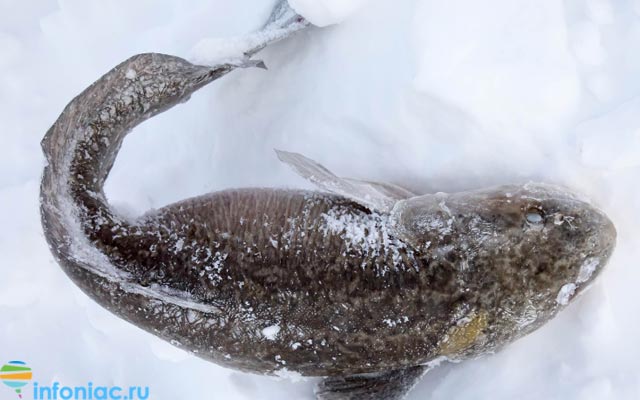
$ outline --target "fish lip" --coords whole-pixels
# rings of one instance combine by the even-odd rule
[[[614,251],[616,246],[618,233],[614,223],[603,211],[596,207],[592,206],[592,208],[599,218],[598,225],[598,241],[602,248],[604,248],[603,253],[604,257],[607,261]]]
[[[591,209],[599,220],[596,222],[597,226],[597,233],[598,251],[584,258],[575,280],[564,285],[563,288],[573,285],[572,293],[567,296],[567,301],[563,304],[559,302],[558,306],[565,306],[572,302],[583,294],[590,288],[591,288],[608,263],[615,250],[617,239],[617,231],[613,222],[603,211],[591,205]],[[590,272],[588,263],[595,261],[597,263]]]
[[[605,214],[604,216],[606,219],[606,229],[608,232],[612,243],[611,246],[612,247],[611,252],[614,250],[617,243],[617,239],[618,233],[614,223]]]

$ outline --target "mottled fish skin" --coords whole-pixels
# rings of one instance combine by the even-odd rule
[[[82,290],[113,313],[154,334],[205,359],[239,370],[269,374],[291,371],[310,376],[332,376],[319,389],[320,399],[372,399],[371,393],[392,393],[400,399],[419,377],[422,365],[440,359],[459,360],[492,352],[541,326],[591,283],[613,252],[616,233],[611,222],[601,211],[563,189],[545,184],[514,185],[468,192],[395,198],[391,210],[380,211],[357,199],[324,192],[276,189],[238,189],[221,191],[181,201],[132,220],[117,214],[109,205],[102,189],[125,135],[143,121],[188,99],[191,94],[239,65],[197,66],[179,58],[160,54],[139,54],[120,64],[72,100],[41,142],[47,161],[41,185],[41,215],[46,239],[59,264]],[[357,394],[363,385],[374,389]]]

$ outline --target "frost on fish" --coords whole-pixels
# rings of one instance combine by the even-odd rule
[[[263,336],[268,340],[275,340],[277,335],[280,331],[280,327],[277,325],[272,325],[261,330]]]
[[[579,284],[580,285],[585,286],[585,290],[588,286],[583,285],[588,282],[589,282],[600,264],[600,259],[593,257],[591,257],[584,260],[581,265],[575,283],[568,283],[563,286],[558,293],[556,301],[559,305],[566,306],[574,295]]]
[[[587,258],[583,263],[580,268],[579,274],[577,279],[577,283],[583,283],[588,281],[593,275],[600,264],[600,260],[597,258]]]
[[[377,274],[383,275],[396,266],[401,265],[406,261],[416,267],[411,261],[414,255],[412,250],[394,235],[393,229],[388,215],[373,213],[361,215],[355,215],[351,213],[341,213],[333,209],[322,215],[323,220],[320,229],[325,234],[330,232],[338,235],[344,240],[346,251],[354,250],[361,254],[363,259],[362,268],[367,267],[367,260],[379,260],[375,265]]]
[[[556,300],[557,303],[564,306],[568,304],[571,297],[575,294],[576,288],[576,284],[572,283],[568,283],[570,284],[565,284],[560,290],[558,293]]]
[[[241,62],[256,53],[268,44],[285,38],[306,27],[309,23],[292,9],[286,0],[280,0],[274,8],[268,21],[261,29],[253,33],[238,37],[224,38],[206,38],[199,41],[191,51],[190,59],[194,64],[213,65],[224,63],[236,63]]]

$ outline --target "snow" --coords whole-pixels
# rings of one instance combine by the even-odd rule
[[[275,340],[277,336],[281,329],[279,325],[273,325],[262,329],[262,334],[267,340],[271,340],[271,341]]]
[[[344,21],[356,12],[365,4],[367,0],[289,0],[289,4],[301,15],[313,24],[320,27],[336,24],[340,23]]]
[[[638,282],[640,207],[640,1],[597,0],[555,1],[489,0],[484,3],[372,0],[350,11],[353,2],[319,2],[304,13],[343,22],[332,27],[310,29],[261,53],[270,70],[239,70],[194,95],[189,102],[143,124],[127,138],[106,186],[111,202],[135,215],[190,196],[230,187],[261,186],[313,187],[279,162],[271,149],[298,151],[325,165],[339,176],[397,183],[421,193],[472,189],[495,184],[544,180],[570,186],[585,193],[613,219],[618,231],[617,252],[591,290],[571,303],[553,322],[494,355],[457,364],[444,363],[427,374],[408,399],[522,399],[634,399],[640,397]],[[227,399],[312,399],[315,379],[293,382],[233,372],[196,358],[109,314],[80,292],[53,261],[42,235],[38,211],[39,179],[44,163],[38,142],[68,102],[103,73],[136,52],[155,51],[188,57],[205,38],[236,38],[264,24],[274,3],[270,0],[115,1],[63,0],[59,1],[0,2],[0,172],[0,313],[2,317],[0,340],[7,345],[1,357],[28,361],[39,383],[57,380],[68,385],[94,384],[149,385],[152,398],[162,399],[214,396]]]
[[[571,298],[574,294],[576,289],[576,284],[572,283],[568,283],[563,286],[562,287],[558,293],[556,300],[557,303],[563,306],[565,306],[570,303],[569,302]]]
[[[242,64],[243,57],[246,52],[250,51],[262,43],[280,38],[289,30],[284,29],[282,30],[275,30],[261,31],[236,37],[229,37],[223,38],[217,37],[201,39],[190,51],[189,60],[193,63],[201,65],[213,65],[226,62]]]
[[[288,380],[291,382],[299,382],[308,379],[299,373],[294,371],[289,371],[286,367],[281,369],[280,369],[276,372],[276,376],[284,380]]]
[[[577,283],[582,283],[588,281],[591,277],[600,263],[600,260],[596,258],[590,258],[585,260],[581,266],[577,280]]]
[[[125,73],[125,77],[130,80],[134,80],[136,78],[137,74],[135,70],[130,69]]]
[[[239,36],[241,37],[223,38],[206,38],[199,41],[191,50],[189,60],[193,63],[200,65],[213,65],[217,63],[233,60],[241,59],[245,51],[251,48],[254,41],[253,36],[249,37]]]

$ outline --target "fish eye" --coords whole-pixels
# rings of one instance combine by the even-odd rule
[[[544,221],[544,213],[541,209],[533,207],[531,207],[526,211],[525,218],[528,223],[534,225],[538,225],[543,223]]]

